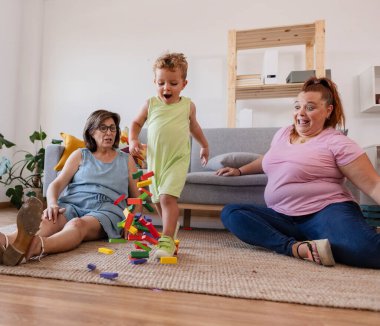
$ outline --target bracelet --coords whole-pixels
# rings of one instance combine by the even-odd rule
[[[242,176],[242,170],[241,172],[240,168],[238,168],[239,174],[239,176]]]

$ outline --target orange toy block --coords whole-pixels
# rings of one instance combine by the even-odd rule
[[[140,180],[146,180],[151,177],[154,176],[154,172],[153,171],[149,171],[151,172],[148,172],[144,174],[140,177]]]
[[[138,182],[137,183],[137,187],[140,188],[147,186],[151,184],[152,184],[152,180],[148,179],[150,180],[146,180]]]
[[[127,204],[130,205],[142,205],[142,199],[140,198],[128,198],[127,200]]]

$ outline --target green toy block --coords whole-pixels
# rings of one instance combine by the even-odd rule
[[[134,241],[134,244],[138,246],[142,249],[148,252],[152,250],[150,247],[146,246],[140,242],[138,241]]]
[[[149,206],[151,205],[145,202],[143,205],[149,212],[154,212],[154,210],[152,206]]]
[[[142,170],[138,170],[138,171],[132,174],[133,179],[138,179],[143,175],[143,171]]]
[[[131,251],[130,256],[131,254],[131,258],[149,258],[149,252],[144,250],[139,250],[141,251]]]
[[[127,241],[126,239],[120,238],[109,238],[108,242],[111,243],[126,243]]]

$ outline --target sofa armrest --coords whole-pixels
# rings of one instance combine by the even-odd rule
[[[379,145],[374,145],[366,147],[363,148],[372,164],[374,167],[377,173],[380,174],[380,145],[378,144]],[[363,205],[377,205],[377,203],[371,198],[365,194],[360,191],[360,204]]]
[[[54,170],[55,165],[56,166],[60,159],[62,155],[64,150],[64,146],[55,144],[48,144],[45,150],[44,172],[43,189],[43,196],[46,197],[46,194],[48,187],[53,180],[57,177],[58,172]]]

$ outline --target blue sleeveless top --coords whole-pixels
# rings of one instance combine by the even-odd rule
[[[101,194],[113,201],[117,199],[120,195],[125,194],[128,198],[128,163],[129,155],[117,149],[116,150],[118,154],[112,162],[108,163],[104,163],[95,158],[88,148],[81,149],[82,157],[82,162],[79,167],[72,180],[69,184],[65,192],[64,196],[81,193]],[[125,201],[122,201],[119,206],[126,207]]]

